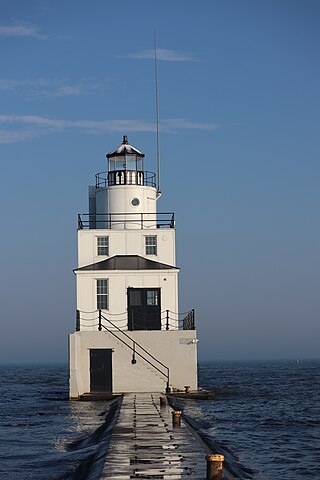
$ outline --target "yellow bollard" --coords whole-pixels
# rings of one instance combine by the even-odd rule
[[[206,456],[207,466],[207,473],[206,480],[222,480],[222,467],[224,459],[224,456],[219,454],[209,454]]]
[[[174,411],[176,410],[172,411],[172,423],[173,427],[181,427],[181,416],[182,412],[180,411]]]

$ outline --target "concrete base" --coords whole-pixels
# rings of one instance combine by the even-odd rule
[[[112,372],[113,382],[112,393],[145,392],[165,391],[167,384],[167,379],[165,375],[158,371],[155,367],[165,373],[166,369],[150,357],[140,348],[136,345],[136,363],[132,364],[132,350],[122,343],[121,339],[130,345],[135,341],[157,359],[169,368],[170,378],[169,383],[173,388],[184,390],[185,385],[189,385],[192,390],[197,390],[197,353],[196,330],[178,330],[176,331],[135,331],[125,332],[132,340],[128,339],[123,332],[117,332],[118,339],[107,331],[80,331],[69,335],[70,389],[70,399],[78,399],[82,395],[90,392],[90,349],[99,348],[112,349]],[[147,363],[139,354],[150,360],[153,366]]]
[[[210,400],[214,399],[214,394],[213,392],[200,390],[201,391],[194,391],[186,393],[182,392],[171,392],[168,396],[173,398],[190,399]]]

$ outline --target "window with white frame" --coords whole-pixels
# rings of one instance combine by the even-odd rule
[[[108,309],[108,279],[97,279],[97,309],[100,310],[104,310]]]
[[[157,236],[145,236],[145,254],[148,255],[157,255]]]
[[[109,254],[109,237],[107,236],[99,237],[97,237],[97,255],[100,256],[108,256]]]

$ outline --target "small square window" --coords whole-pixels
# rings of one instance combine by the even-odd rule
[[[109,254],[109,237],[105,236],[107,237],[97,237],[97,254],[100,256],[108,256]]]
[[[141,306],[141,291],[137,290],[128,290],[130,298],[129,297],[130,305],[131,306]]]
[[[146,302],[148,306],[157,306],[158,304],[158,291],[156,290],[147,290],[146,295]]]
[[[145,239],[145,254],[148,255],[157,255],[157,236],[146,236]]]

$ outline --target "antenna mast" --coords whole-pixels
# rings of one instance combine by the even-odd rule
[[[159,128],[159,111],[158,90],[158,82],[157,61],[156,39],[156,33],[154,29],[154,50],[155,72],[155,82],[156,104],[156,128],[157,150],[157,173],[158,181],[157,194],[157,198],[159,198],[161,194],[160,173],[160,149]]]

